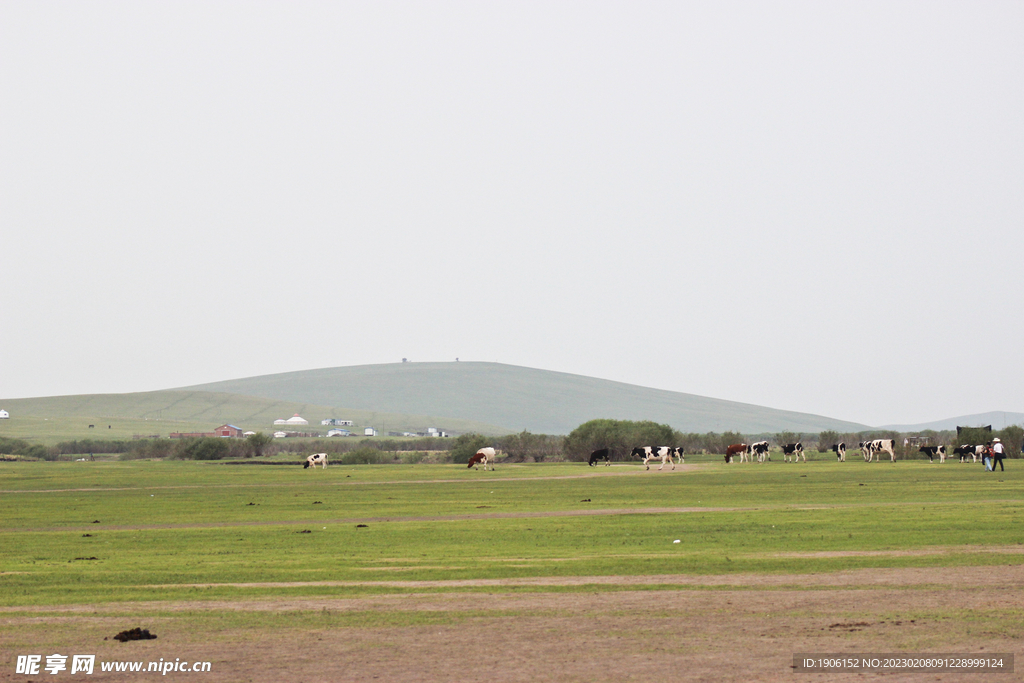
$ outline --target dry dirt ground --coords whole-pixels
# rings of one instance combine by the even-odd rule
[[[1024,680],[1024,565],[1005,565],[982,568],[876,569],[796,576],[737,575],[693,577],[614,577],[483,582],[476,586],[492,592],[457,592],[473,582],[459,582],[451,592],[382,595],[369,598],[294,598],[129,604],[32,609],[12,608],[0,611],[0,650],[6,654],[0,680],[154,680],[333,682],[354,681],[445,681],[493,683],[660,681],[982,681],[994,683]],[[802,673],[792,670],[794,653],[1015,653],[1018,673]],[[187,659],[213,662],[211,673],[53,675],[15,676],[15,654],[96,653],[99,660]],[[333,628],[274,627],[268,623],[274,613],[321,615],[325,612],[378,615],[364,626]],[[203,630],[187,614],[244,613],[252,626]],[[138,625],[160,635],[157,640],[122,643],[102,639]],[[440,625],[412,625],[395,618],[403,613],[438,614]],[[595,584],[594,592],[544,592],[544,586]],[[650,590],[607,591],[609,582],[632,588],[649,583]],[[422,585],[436,591],[441,581]],[[522,584],[535,592],[514,592]]]

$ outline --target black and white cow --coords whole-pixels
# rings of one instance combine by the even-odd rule
[[[831,449],[837,456],[837,462],[845,462],[846,454],[846,447],[845,442],[840,442],[840,443],[832,445]]]
[[[662,462],[658,469],[661,470],[666,463],[671,463],[673,471],[675,467],[675,461],[672,459],[676,449],[672,447],[647,447],[634,447],[631,452],[630,457],[638,457],[642,458],[647,470],[650,470],[649,462],[660,458]]]
[[[762,463],[767,459],[769,459],[769,441],[760,441],[754,443],[749,446],[749,455],[756,459],[758,463]]]
[[[597,461],[601,460],[605,461],[606,466],[610,466],[611,462],[610,457],[610,452],[608,448],[602,448],[592,452],[589,459],[589,466],[596,466]]]
[[[929,457],[930,462],[934,462],[934,459],[937,455],[940,459],[940,463],[944,463],[947,455],[946,446],[941,445],[939,446],[922,446],[919,450],[919,452],[924,453]]]
[[[892,462],[895,462],[896,458],[894,449],[895,445],[895,440],[891,439],[875,439],[875,440],[864,442],[860,442],[859,446],[861,447],[864,458],[866,462],[871,462],[873,458],[878,462],[880,453],[885,452],[889,452]]]
[[[962,463],[966,462],[967,456],[971,457],[972,461],[976,463],[983,454],[985,449],[985,445],[969,445],[965,444],[959,446],[954,449],[953,454],[959,456],[959,462]]]
[[[806,455],[801,442],[793,444],[786,444],[782,446],[784,457],[784,461],[789,462],[789,458],[792,457],[792,462],[797,462],[800,456],[802,455],[806,463]]]
[[[307,457],[304,463],[304,469],[307,468],[314,467],[319,464],[322,466],[322,469],[326,467],[328,457],[327,453],[317,453],[319,454],[314,454]]]

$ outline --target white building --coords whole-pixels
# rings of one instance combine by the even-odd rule
[[[364,436],[375,436],[377,435],[377,431],[371,427],[368,427],[364,429]]]
[[[349,430],[341,429],[332,429],[327,432],[327,437],[346,437],[351,435],[351,432]]]
[[[274,438],[285,438],[287,437],[287,433],[283,431],[278,431],[273,434]]]
[[[294,416],[286,420],[275,420],[274,423],[276,425],[308,425],[308,421],[296,414]]]
[[[0,409],[0,419],[9,419],[10,416],[8,412],[5,410]]]

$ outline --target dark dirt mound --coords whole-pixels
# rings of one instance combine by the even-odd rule
[[[148,629],[133,628],[133,629],[123,631],[114,636],[114,639],[123,642],[134,640],[144,640],[154,639],[158,638],[155,634],[151,634]]]

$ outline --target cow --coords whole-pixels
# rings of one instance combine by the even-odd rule
[[[975,464],[980,456],[981,457],[984,451],[985,447],[984,445],[969,445],[965,444],[959,446],[954,449],[953,454],[959,456],[959,462],[962,463],[966,462],[966,459],[969,455]]]
[[[846,447],[845,442],[840,442],[840,443],[832,445],[831,450],[836,453],[838,462],[845,462],[846,452]]]
[[[947,446],[942,445],[938,446],[922,446],[919,450],[919,452],[924,453],[929,457],[930,462],[933,462],[936,455],[940,458],[940,463],[944,463],[947,454],[946,447]]]
[[[319,454],[314,454],[307,457],[304,463],[304,469],[307,468],[314,467],[318,464],[322,465],[322,469],[326,467],[328,457],[327,453],[317,453]]]
[[[490,464],[490,470],[494,470],[494,461],[496,454],[494,447],[485,447],[480,449],[469,459],[467,468],[473,468],[474,466],[482,463],[485,472]]]
[[[684,447],[675,447],[675,454],[680,464],[685,464],[684,451]]]
[[[881,459],[878,457],[881,452],[888,452],[891,457],[891,461],[895,462],[896,458],[894,450],[895,440],[891,439],[875,439],[875,440],[859,443],[863,455],[866,462],[871,462],[873,458],[877,461]]]
[[[806,463],[806,455],[801,442],[792,444],[786,444],[782,446],[785,462],[789,462],[789,458],[792,457],[792,462],[797,462],[800,456],[802,455]]]
[[[596,450],[591,453],[589,460],[589,466],[596,466],[597,461],[601,460],[605,461],[606,466],[610,466],[611,462],[610,457],[610,452],[608,448],[601,448],[603,449]]]
[[[759,441],[750,445],[747,452],[753,457],[757,459],[757,462],[762,463],[767,459],[769,459],[769,441]]]
[[[650,470],[649,461],[661,458],[662,464],[657,468],[661,471],[666,463],[671,463],[673,471],[676,463],[673,459],[676,449],[673,447],[634,447],[631,452],[630,457],[638,457],[642,458],[647,470]]]
[[[734,444],[728,446],[725,455],[725,460],[727,463],[731,463],[733,459],[738,454],[742,463],[749,454],[749,446],[746,444]]]

